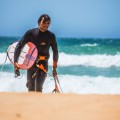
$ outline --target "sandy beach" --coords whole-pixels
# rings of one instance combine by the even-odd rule
[[[0,95],[0,120],[120,120],[120,95],[87,95],[69,94],[50,94],[30,93],[17,93],[1,92]]]

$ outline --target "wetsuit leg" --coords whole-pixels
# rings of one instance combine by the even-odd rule
[[[32,75],[36,72],[37,68],[38,67],[32,67],[32,69],[27,70],[27,84],[26,85],[28,89],[28,91],[35,91],[35,81],[36,77],[32,78]]]
[[[47,76],[47,74],[41,70],[42,71],[37,72],[40,74],[36,76],[38,77],[34,80],[36,80],[36,91],[42,92],[43,86],[43,84]]]
[[[43,70],[39,69],[36,79],[36,91],[42,92],[44,82],[47,76],[47,73],[46,74]],[[48,62],[44,61],[45,62],[41,62],[46,70],[47,71],[48,71]]]

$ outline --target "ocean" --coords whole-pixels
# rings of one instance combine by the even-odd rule
[[[58,76],[63,93],[67,93],[86,94],[120,94],[120,39],[108,39],[78,38],[57,38],[58,47],[59,53],[59,58],[57,72],[58,70]],[[26,83],[26,70],[20,70],[22,76],[18,79],[14,77],[14,71],[13,66],[7,58],[7,60],[5,64],[4,63],[6,56],[6,51],[9,45],[14,42],[19,40],[21,38],[19,37],[0,37],[0,70],[4,64],[4,68],[0,72],[0,92],[27,92]],[[43,93],[51,93],[54,88],[54,81],[52,77],[48,75],[43,87]],[[52,63],[52,50],[50,49],[49,69],[48,71],[51,75]]]

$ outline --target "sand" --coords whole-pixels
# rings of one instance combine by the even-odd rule
[[[51,94],[31,93],[17,93],[1,92],[0,95],[0,120],[120,120],[120,95],[88,95],[70,94]]]

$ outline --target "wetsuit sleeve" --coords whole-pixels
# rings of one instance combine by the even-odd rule
[[[14,63],[17,62],[18,58],[18,57],[20,53],[21,48],[26,44],[29,40],[30,31],[27,31],[20,41],[18,43],[15,49],[14,56]]]
[[[53,66],[57,67],[58,57],[58,49],[55,35],[53,33],[52,35],[52,41],[51,45],[53,52]]]

